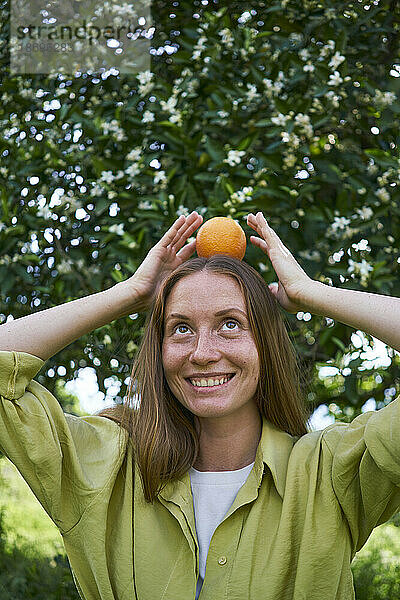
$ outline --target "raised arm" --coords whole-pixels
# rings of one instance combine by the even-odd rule
[[[279,279],[279,284],[270,284],[270,289],[282,307],[289,312],[306,311],[333,319],[360,330],[377,338],[394,349],[400,352],[400,332],[396,326],[400,321],[400,298],[382,295],[361,291],[337,288],[309,278],[273,229],[269,227],[263,215],[260,213],[248,215],[248,223],[262,238],[250,237],[251,242],[267,254]]]
[[[26,352],[45,361],[71,343],[86,334],[118,318],[147,309],[158,287],[165,276],[194,252],[195,242],[183,245],[201,223],[202,217],[194,212],[187,217],[181,216],[150,251],[134,275],[125,281],[121,282],[106,290],[8,322],[0,326],[0,350],[7,351]]]
[[[395,350],[400,352],[400,332],[396,326],[400,321],[400,298],[382,295],[361,291],[337,288],[315,281],[314,285],[306,291],[303,301],[309,312],[328,317],[360,330],[377,338]]]
[[[25,352],[33,355],[45,361],[71,343],[86,334],[122,316],[135,312],[135,299],[120,282],[110,289],[78,299],[10,321],[0,326],[0,351],[10,351]]]

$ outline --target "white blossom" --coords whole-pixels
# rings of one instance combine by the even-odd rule
[[[72,261],[70,260],[63,260],[65,259],[61,260],[59,264],[56,265],[58,273],[61,275],[67,274],[72,272]]]
[[[223,110],[219,110],[218,112],[217,110],[217,115],[222,119],[224,119],[229,116],[229,112]]]
[[[279,114],[275,117],[271,117],[271,122],[276,125],[281,126],[285,126],[286,122],[289,118],[289,116],[285,115],[281,114],[283,113],[277,113]]]
[[[145,70],[147,71],[139,72],[136,76],[140,83],[140,85],[144,86],[145,85],[152,81],[154,76],[154,73],[149,70]]]
[[[140,201],[138,204],[138,208],[141,210],[148,210],[152,209],[152,204],[150,201],[146,200],[144,201]]]
[[[36,214],[37,216],[42,217],[47,220],[51,218],[52,213],[50,209],[47,205],[42,206],[44,207],[38,207]]]
[[[289,39],[293,42],[295,43],[299,43],[302,42],[303,38],[303,35],[300,33],[294,32],[289,35]]]
[[[135,177],[136,175],[140,173],[140,168],[139,168],[137,163],[132,163],[129,167],[125,169],[125,173],[131,177]]]
[[[336,86],[343,82],[343,80],[339,72],[335,70],[333,74],[330,74],[329,78],[328,85],[332,85]]]
[[[334,216],[334,221],[331,225],[332,230],[336,232],[338,229],[343,230],[350,224],[350,219],[349,219],[345,217],[340,217]]]
[[[117,140],[120,141],[127,139],[125,134],[122,128],[120,128],[118,121],[115,119],[108,123],[106,121],[102,126],[104,135],[108,135],[110,132],[114,133]]]
[[[310,56],[310,51],[306,48],[299,50],[298,54],[303,61],[306,61]]]
[[[243,24],[248,22],[252,17],[251,13],[249,11],[245,11],[239,18],[238,21]]]
[[[142,123],[153,122],[155,119],[155,114],[148,110],[144,112],[142,120]]]
[[[145,70],[147,71],[138,72],[136,76],[142,86],[148,83],[153,80],[154,76],[154,73],[149,70]]]
[[[309,62],[307,64],[303,66],[303,71],[308,72],[313,72],[315,70],[315,66]]]
[[[352,248],[353,248],[357,251],[371,251],[371,247],[368,244],[368,240],[364,239],[361,239],[360,242],[353,244],[352,243]]]
[[[230,197],[231,201],[236,202],[242,203],[246,201],[251,199],[253,190],[253,187],[249,186],[247,187],[243,187],[243,189],[233,193]]]
[[[371,158],[367,166],[367,172],[371,175],[375,175],[378,171],[378,167]]]
[[[298,113],[295,118],[295,123],[299,126],[308,137],[312,137],[314,132],[313,129],[310,118],[309,116],[302,113]]]
[[[290,152],[285,154],[283,159],[283,163],[285,167],[290,168],[292,167],[296,164],[297,160],[297,156]]]
[[[246,98],[248,102],[250,102],[254,99],[257,99],[261,97],[261,96],[258,92],[256,85],[248,83],[247,82],[248,92],[246,92]]]
[[[324,12],[326,18],[329,20],[336,18],[337,12],[338,11],[334,8],[327,8]]]
[[[163,182],[167,181],[167,178],[165,174],[165,171],[162,170],[155,173],[154,180],[154,184],[158,184],[159,182]]]
[[[285,132],[281,132],[282,141],[289,144],[292,148],[298,148],[300,144],[300,139],[297,135],[293,133],[289,134],[290,133],[283,131]]]
[[[377,188],[379,189],[375,191],[375,195],[382,201],[384,202],[388,202],[390,199],[390,195],[386,189],[384,188]]]
[[[113,12],[118,13],[116,14],[122,17],[131,18],[133,19],[138,17],[137,13],[132,3],[124,3],[116,5],[113,1],[112,6],[112,8]]]
[[[245,151],[240,151],[230,150],[228,153],[228,157],[222,161],[227,163],[231,166],[239,165],[241,161],[241,157],[245,155]]]
[[[26,89],[28,88],[24,88],[19,92],[21,96],[27,99],[32,99],[35,97],[35,93],[34,88],[30,89],[32,88]]]
[[[205,43],[207,40],[206,36],[201,36],[198,41],[196,45],[194,47],[194,51],[192,55],[192,60],[197,60],[200,58],[202,51],[206,49],[206,47]]]
[[[174,113],[169,117],[169,121],[178,125],[181,125],[183,121],[182,116],[182,114],[178,111]]]
[[[224,29],[218,32],[218,35],[222,38],[221,41],[224,44],[229,48],[233,47],[234,40],[234,36],[233,36],[231,31],[227,28]]]
[[[166,101],[160,100],[161,109],[167,112],[173,112],[174,109],[178,101],[178,99],[177,98],[172,96]]]
[[[336,51],[335,53],[328,64],[328,66],[334,69],[335,69],[345,60],[345,56],[341,55],[340,52]]]
[[[364,286],[368,279],[370,271],[373,271],[373,268],[364,258],[360,263],[356,262],[351,259],[348,259],[349,265],[347,272],[350,273],[358,274],[361,276],[360,281]]]
[[[388,169],[388,170],[384,172],[381,176],[377,177],[377,181],[380,187],[384,187],[385,185],[389,183],[389,180],[395,173],[393,169]]]
[[[333,40],[328,40],[327,44],[321,49],[320,54],[321,57],[326,57],[329,52],[335,49],[335,41]]]
[[[188,208],[181,204],[176,211],[176,213],[178,216],[178,217],[182,215],[189,216],[190,212]]]
[[[134,148],[127,154],[126,159],[129,160],[135,161],[139,160],[142,154],[142,150],[139,148]]]
[[[329,90],[325,95],[326,98],[331,101],[334,107],[337,108],[339,107],[339,101],[341,100],[341,96],[336,94],[333,90]]]
[[[388,92],[390,91],[383,92],[377,89],[376,88],[375,93],[375,94],[372,99],[373,103],[377,105],[378,107],[382,108],[387,106],[391,104],[396,101],[397,97],[395,93],[393,92]]]
[[[115,233],[118,235],[123,236],[124,232],[124,224],[122,223],[120,224],[115,224],[111,226],[108,228],[109,232],[114,233]]]
[[[106,183],[110,184],[114,181],[116,177],[113,175],[112,171],[103,171],[101,174],[101,181],[105,181]]]
[[[369,207],[365,206],[361,209],[356,209],[356,213],[364,220],[370,219],[373,215],[374,214],[372,209]]]
[[[278,78],[278,80],[274,82],[270,79],[266,78],[263,79],[263,84],[265,85],[267,97],[271,98],[275,95],[280,95],[281,92],[284,87],[284,82],[279,80]]]
[[[97,197],[102,195],[104,191],[104,188],[98,184],[96,182],[90,192],[90,195],[96,197]]]

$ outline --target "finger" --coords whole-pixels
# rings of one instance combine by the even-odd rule
[[[179,229],[175,234],[174,238],[171,240],[170,245],[175,247],[175,249],[179,249],[183,246],[186,241],[192,234],[202,223],[203,217],[194,210],[185,220]]]
[[[252,227],[259,235],[264,235],[266,234],[264,233],[268,233],[268,229],[266,232],[263,230],[265,229],[264,224],[268,228],[268,224],[266,220],[264,218],[264,222],[260,222],[257,216],[257,215],[250,214],[248,217],[247,222],[248,220],[248,225]]]
[[[193,240],[193,241],[185,245],[182,249],[177,252],[177,257],[183,261],[183,262],[187,260],[194,252],[196,248],[196,240]]]
[[[279,284],[276,282],[274,282],[270,284],[269,283],[268,287],[270,291],[276,299],[277,297],[278,290]]]
[[[250,236],[250,242],[254,244],[256,246],[260,248],[263,252],[267,253],[268,251],[268,247],[266,243],[263,239],[254,236]]]
[[[283,254],[287,257],[291,255],[290,251],[288,249],[282,242],[277,234],[269,225],[262,212],[258,212],[255,218],[259,228],[262,236],[266,242],[269,248],[276,247],[280,249]]]
[[[182,226],[185,222],[185,218],[182,214],[167,231],[161,238],[158,243],[159,244],[166,247],[175,237],[178,231]]]

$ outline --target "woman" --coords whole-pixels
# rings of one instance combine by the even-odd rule
[[[0,327],[1,448],[15,464],[62,533],[77,587],[85,600],[177,599],[326,600],[354,598],[350,562],[376,526],[389,519],[400,507],[400,425],[398,398],[380,411],[361,414],[349,424],[336,423],[321,431],[309,432],[299,389],[295,356],[278,309],[278,303],[287,311],[305,310],[332,318],[372,334],[399,351],[400,337],[393,325],[400,316],[400,299],[332,287],[310,280],[261,214],[248,216],[248,224],[259,234],[249,239],[268,255],[280,281],[270,289],[249,264],[225,257],[187,260],[195,250],[195,241],[184,245],[203,220],[196,212],[187,217],[180,217],[150,252],[133,277],[103,292],[13,321]],[[80,336],[118,317],[151,307],[143,342],[134,367],[127,401],[140,394],[139,410],[126,407],[83,418],[64,414],[55,398],[33,378],[49,357]]]

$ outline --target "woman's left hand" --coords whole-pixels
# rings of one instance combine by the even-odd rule
[[[255,216],[251,212],[247,217],[247,224],[255,230],[262,237],[250,236],[250,241],[268,255],[274,269],[279,279],[278,283],[274,282],[268,286],[270,290],[282,307],[288,312],[293,314],[302,310],[307,310],[306,302],[306,298],[310,296],[311,288],[316,282],[309,277],[301,267],[290,252],[283,244],[279,237],[276,233],[268,224],[262,213],[258,212]]]

